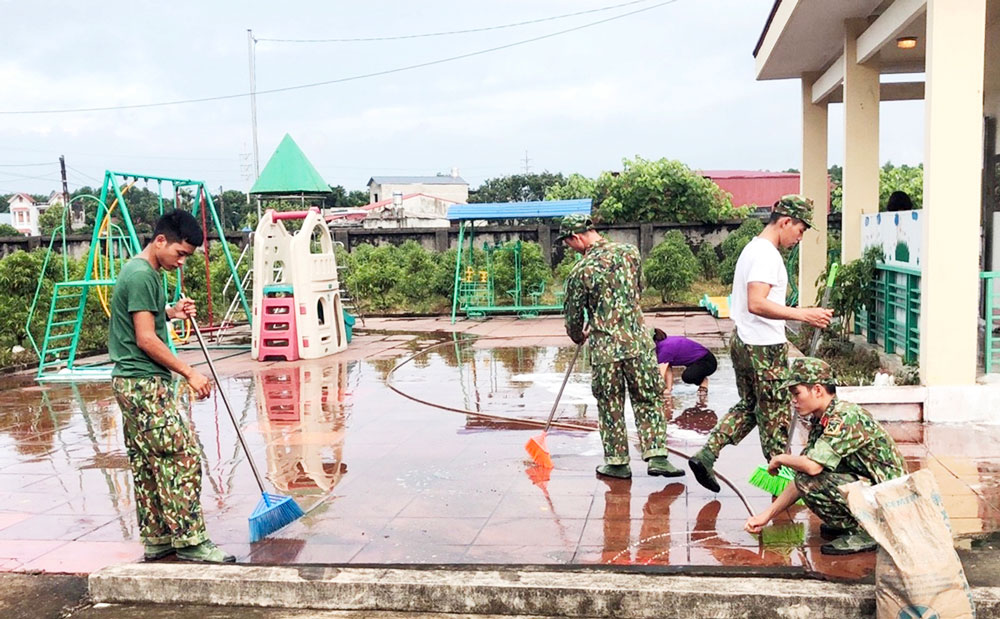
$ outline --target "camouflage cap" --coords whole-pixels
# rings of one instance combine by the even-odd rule
[[[581,214],[573,214],[565,216],[561,221],[558,238],[557,236],[557,241],[561,241],[566,238],[575,234],[580,234],[595,228],[591,216],[588,214],[579,213]]]
[[[773,212],[789,216],[803,221],[808,227],[812,228],[813,201],[800,195],[794,194],[790,194],[781,197],[774,205],[772,210]]]
[[[781,387],[788,388],[801,384],[836,385],[836,377],[830,365],[823,360],[813,357],[803,357],[792,360],[786,378]]]

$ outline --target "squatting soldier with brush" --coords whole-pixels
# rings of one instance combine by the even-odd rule
[[[562,220],[559,237],[567,246],[584,255],[567,278],[564,310],[567,333],[576,344],[587,341],[592,367],[592,392],[598,402],[599,427],[604,451],[604,463],[596,468],[598,476],[627,479],[631,477],[628,441],[624,412],[625,393],[627,389],[635,417],[642,457],[648,464],[647,474],[670,477],[681,476],[685,473],[668,462],[666,427],[662,398],[664,386],[658,367],[649,330],[645,328],[640,305],[641,283],[640,254],[635,246],[610,242],[597,232],[590,217],[582,214],[567,216]]]
[[[192,318],[195,313],[194,301],[185,297],[172,307],[167,307],[161,280],[161,270],[172,271],[180,267],[203,241],[203,231],[191,213],[176,210],[159,218],[154,227],[154,239],[120,270],[113,293],[109,333],[109,354],[115,364],[112,374],[112,386],[123,417],[124,437],[133,478],[139,526],[147,560],[155,560],[175,553],[182,560],[218,563],[235,561],[234,557],[222,551],[207,538],[200,500],[202,466],[199,446],[193,429],[178,409],[172,371],[182,375],[199,398],[210,395],[211,385],[207,378],[176,357],[168,346],[166,320]]]
[[[839,400],[836,396],[835,376],[829,365],[820,359],[807,357],[793,360],[789,376],[782,386],[790,391],[794,407],[799,414],[810,418],[811,428],[807,443],[801,455],[779,454],[771,459],[768,468],[773,475],[783,465],[796,471],[794,484],[789,484],[768,509],[748,519],[744,529],[751,533],[759,533],[768,522],[800,498],[822,521],[820,534],[833,541],[820,547],[823,554],[842,555],[874,550],[877,544],[861,527],[851,513],[838,487],[861,479],[876,484],[905,475],[904,460],[893,440],[865,409],[855,404]]]
[[[769,222],[762,232],[745,246],[736,263],[730,307],[735,329],[731,339],[730,350],[740,400],[714,428],[703,447],[688,462],[699,483],[714,492],[721,490],[713,471],[714,464],[724,446],[739,443],[757,426],[759,433],[762,452],[768,460],[785,450],[791,411],[787,389],[779,388],[787,370],[787,341],[785,333],[785,319],[805,322],[817,328],[826,328],[833,313],[829,309],[789,307],[785,305],[788,275],[779,249],[788,249],[798,244],[807,228],[811,227],[813,206],[811,201],[799,195],[786,195],[774,204]]]

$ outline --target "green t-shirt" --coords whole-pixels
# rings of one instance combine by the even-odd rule
[[[137,346],[132,313],[140,311],[153,312],[156,335],[166,344],[168,336],[166,325],[166,300],[159,273],[145,259],[138,257],[128,261],[119,273],[112,297],[109,333],[109,355],[115,365],[111,376],[134,378],[160,376],[171,379],[171,371],[153,360]]]

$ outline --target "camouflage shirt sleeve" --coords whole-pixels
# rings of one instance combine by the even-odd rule
[[[568,278],[566,284],[566,292],[564,300],[564,315],[567,333],[574,343],[581,344],[584,340],[584,331],[586,323],[585,305],[585,289],[582,275],[577,268]]]

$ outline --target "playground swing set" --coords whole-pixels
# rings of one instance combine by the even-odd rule
[[[207,256],[209,248],[208,227],[209,217],[222,244],[223,251],[242,308],[248,317],[252,315],[217,212],[210,193],[202,181],[109,171],[105,173],[100,196],[82,195],[73,199],[96,201],[97,208],[87,261],[82,279],[70,279],[66,238],[68,214],[73,204],[67,204],[63,214],[63,223],[53,231],[25,326],[28,338],[40,360],[36,380],[42,382],[110,381],[111,365],[107,362],[88,364],[77,364],[78,348],[83,330],[86,304],[92,290],[99,300],[106,316],[110,316],[110,297],[118,273],[126,261],[140,253],[142,248],[126,198],[128,191],[140,180],[147,184],[155,180],[158,190],[158,214],[163,215],[166,205],[175,209],[181,208],[181,190],[193,190],[195,197],[191,212],[196,217],[200,216],[206,232],[204,248]],[[31,326],[42,296],[44,277],[58,241],[62,254],[62,281],[54,283],[43,340],[40,347],[31,332]],[[163,273],[163,287],[174,302],[182,296],[183,268],[178,271],[174,290],[170,296],[167,275]],[[173,335],[168,343],[172,350],[186,341],[186,335],[177,334],[179,330],[187,331],[186,325],[172,330]],[[163,187],[165,183],[173,187],[172,204],[164,199]],[[211,279],[208,275],[209,262],[206,258],[206,281],[209,306],[211,302]],[[124,225],[124,229],[112,218],[117,217]]]
[[[447,218],[458,223],[458,249],[456,255],[451,322],[456,323],[458,311],[463,311],[468,318],[484,318],[489,315],[514,314],[522,318],[533,318],[546,311],[563,311],[561,295],[556,294],[556,304],[542,304],[542,297],[545,292],[545,281],[525,287],[522,269],[523,248],[520,239],[510,245],[483,243],[482,252],[477,254],[475,246],[475,221],[500,220],[551,219],[579,213],[591,213],[591,199],[510,203],[457,204],[449,207]],[[498,304],[495,278],[498,252],[512,251],[514,288],[503,291],[511,300],[510,304]],[[468,235],[468,247],[464,246]]]

